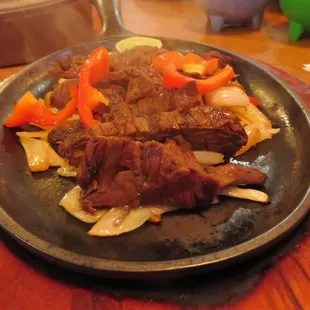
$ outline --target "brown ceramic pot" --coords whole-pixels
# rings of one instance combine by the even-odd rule
[[[25,0],[21,1],[17,0],[0,0],[0,67],[28,63],[63,48],[92,39],[95,35],[93,26],[91,0]]]

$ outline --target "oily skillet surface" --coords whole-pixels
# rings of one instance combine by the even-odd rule
[[[241,82],[246,88],[248,93],[260,99],[262,103],[261,108],[276,128],[281,128],[281,132],[271,140],[265,141],[239,158],[242,163],[259,169],[266,173],[268,177],[265,188],[272,200],[268,206],[244,200],[224,199],[219,206],[208,207],[202,211],[179,211],[164,216],[161,225],[147,224],[134,231],[117,237],[107,238],[97,238],[88,236],[89,225],[79,222],[58,206],[58,202],[67,191],[75,185],[73,181],[57,177],[53,169],[42,173],[30,174],[24,153],[13,130],[0,127],[0,222],[3,228],[25,246],[46,259],[74,270],[95,275],[123,278],[139,278],[148,279],[172,277],[223,266],[251,255],[272,245],[298,224],[307,213],[310,205],[309,187],[310,183],[310,147],[308,141],[310,134],[309,113],[298,97],[294,94],[277,78],[251,61],[227,51],[211,47],[233,57],[235,71],[241,75]],[[87,54],[99,45],[113,51],[116,42],[125,37],[114,36],[104,40],[89,43],[55,53],[34,63],[9,80],[0,90],[0,123],[4,122],[16,102],[25,92],[30,90],[37,96],[43,96],[55,81],[48,73],[47,69],[49,64],[60,59],[69,54]],[[160,38],[167,49],[202,54],[210,50],[208,45],[173,39]],[[111,1],[102,1],[107,5],[102,12],[109,25],[119,25],[109,28],[105,23],[104,28],[109,35],[124,33],[117,16],[112,14]],[[228,221],[234,213],[233,220]]]

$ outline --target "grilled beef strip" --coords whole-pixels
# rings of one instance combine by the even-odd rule
[[[192,208],[200,204],[209,205],[216,196],[218,189],[232,184],[263,184],[266,179],[265,174],[255,169],[241,166],[231,163],[203,170],[197,161],[189,145],[180,135],[174,139],[169,139],[163,144],[156,141],[141,142],[126,138],[118,137],[109,137],[91,138],[88,142],[79,169],[77,181],[82,189],[82,203],[85,210],[92,212],[98,207],[111,207],[127,205],[131,207],[136,207],[140,205],[166,204],[182,208]]]
[[[73,135],[71,131],[67,133],[67,125],[61,125],[50,132],[48,138],[50,142],[55,143],[57,140],[58,147],[57,151],[62,157],[66,153],[71,163],[71,156],[76,157],[74,151],[84,151],[75,146],[85,147],[85,138],[95,136],[130,136],[140,141],[154,140],[163,141],[168,137],[172,137],[181,134],[187,141],[191,143],[193,149],[198,150],[207,150],[216,151],[231,156],[247,142],[247,136],[237,116],[232,112],[224,108],[216,107],[208,107],[204,105],[200,94],[195,83],[191,82],[180,89],[167,90],[161,97],[152,96],[141,99],[136,103],[127,103],[123,100],[125,95],[121,87],[115,85],[112,87],[101,90],[110,100],[110,106],[100,105],[94,113],[102,123],[93,128],[87,129],[79,127],[81,133],[77,134],[75,130]],[[58,132],[63,130],[64,134],[60,136]],[[78,140],[81,139],[83,143]]]
[[[219,184],[220,188],[235,185],[245,185],[249,184],[256,185],[263,185],[268,177],[264,173],[257,169],[249,167],[239,165],[232,163],[228,163],[228,164],[216,166],[212,166],[205,168],[206,173],[210,176],[214,178]]]
[[[165,49],[148,46],[138,46],[136,47],[125,51],[121,53],[115,52],[111,53],[110,58],[110,67],[111,71],[119,71],[126,67],[130,66],[137,67],[150,67],[154,58],[159,55],[168,51]]]
[[[68,159],[70,164],[77,167],[78,166],[83,155],[86,144],[89,139],[89,135],[79,120],[72,120],[66,122],[60,126],[55,127],[48,135],[48,141],[51,145],[58,153],[62,157]]]
[[[177,111],[156,113],[152,116],[142,117],[133,117],[131,113],[130,109],[122,109],[122,114],[118,114],[113,120],[102,123],[95,127],[87,129],[80,125],[77,130],[70,130],[70,124],[57,127],[50,132],[48,136],[48,140],[56,149],[60,156],[68,158],[70,163],[78,163],[76,160],[84,150],[87,140],[92,137],[111,136],[128,136],[140,141],[145,141],[152,140],[163,141],[168,137],[173,137],[182,134],[185,139],[191,144],[194,150],[207,150],[219,152],[229,156],[233,155],[240,147],[246,143],[247,137],[237,117],[232,113],[225,109],[201,106],[190,109],[188,113],[183,115]]]
[[[77,87],[79,79],[74,78],[76,79],[69,79],[56,86],[52,92],[51,96],[50,97],[50,105],[60,110],[64,108],[70,100],[71,98],[70,93],[70,89],[71,85],[76,85]]]
[[[236,115],[228,110],[223,108],[199,106],[189,109],[187,113],[181,113],[177,110],[169,112],[150,113],[150,116],[138,116],[127,104],[117,105],[117,110],[114,110],[110,121],[107,121],[90,130],[98,136],[130,136],[140,141],[154,140],[161,141],[168,137],[172,137],[181,134],[192,146],[194,150],[207,150],[219,152],[229,156],[233,155],[241,146],[246,144],[247,140],[247,136]]]
[[[66,79],[70,79],[79,78],[79,75],[82,64],[83,65],[87,58],[87,56],[79,55],[67,55],[58,61],[50,64],[48,70],[51,75],[61,77]]]
[[[167,204],[185,208],[191,208],[197,205],[198,201],[205,200],[208,204],[212,201],[218,187],[218,182],[209,177],[200,166],[190,148],[189,144],[179,137],[174,140],[168,140],[164,145],[154,140],[143,143],[126,138],[114,137],[91,138],[86,146],[85,153],[80,165],[77,181],[82,189],[82,202],[85,209],[90,210],[97,207],[110,207],[126,205],[133,207],[145,204]]]

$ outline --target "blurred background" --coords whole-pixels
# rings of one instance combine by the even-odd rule
[[[121,5],[122,15],[126,28],[135,33],[144,35],[172,37],[203,42],[220,47],[267,62],[291,74],[296,76],[305,81],[309,80],[309,76],[310,50],[310,37],[305,34],[298,41],[293,41],[290,37],[288,18],[284,15],[278,0],[262,0],[256,1],[238,0],[122,0]],[[2,47],[0,51],[0,67],[9,67],[9,74],[18,71],[16,65],[34,60],[59,49],[100,37],[102,26],[98,13],[90,0],[0,0],[0,43]],[[245,3],[250,6],[261,1],[268,3],[264,13],[260,29],[254,29],[253,24],[240,27],[225,27],[217,32],[212,31],[208,17],[208,7],[206,10],[206,3],[218,3],[223,1],[224,15],[230,8],[225,3]],[[286,3],[293,0],[280,0]],[[303,0],[294,0],[295,4]],[[8,76],[8,70],[4,74]]]

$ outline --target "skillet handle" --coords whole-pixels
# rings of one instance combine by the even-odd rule
[[[102,24],[102,30],[100,36],[112,36],[129,35],[133,34],[125,28],[121,14],[121,0],[92,0],[92,2],[96,8],[100,17]]]

